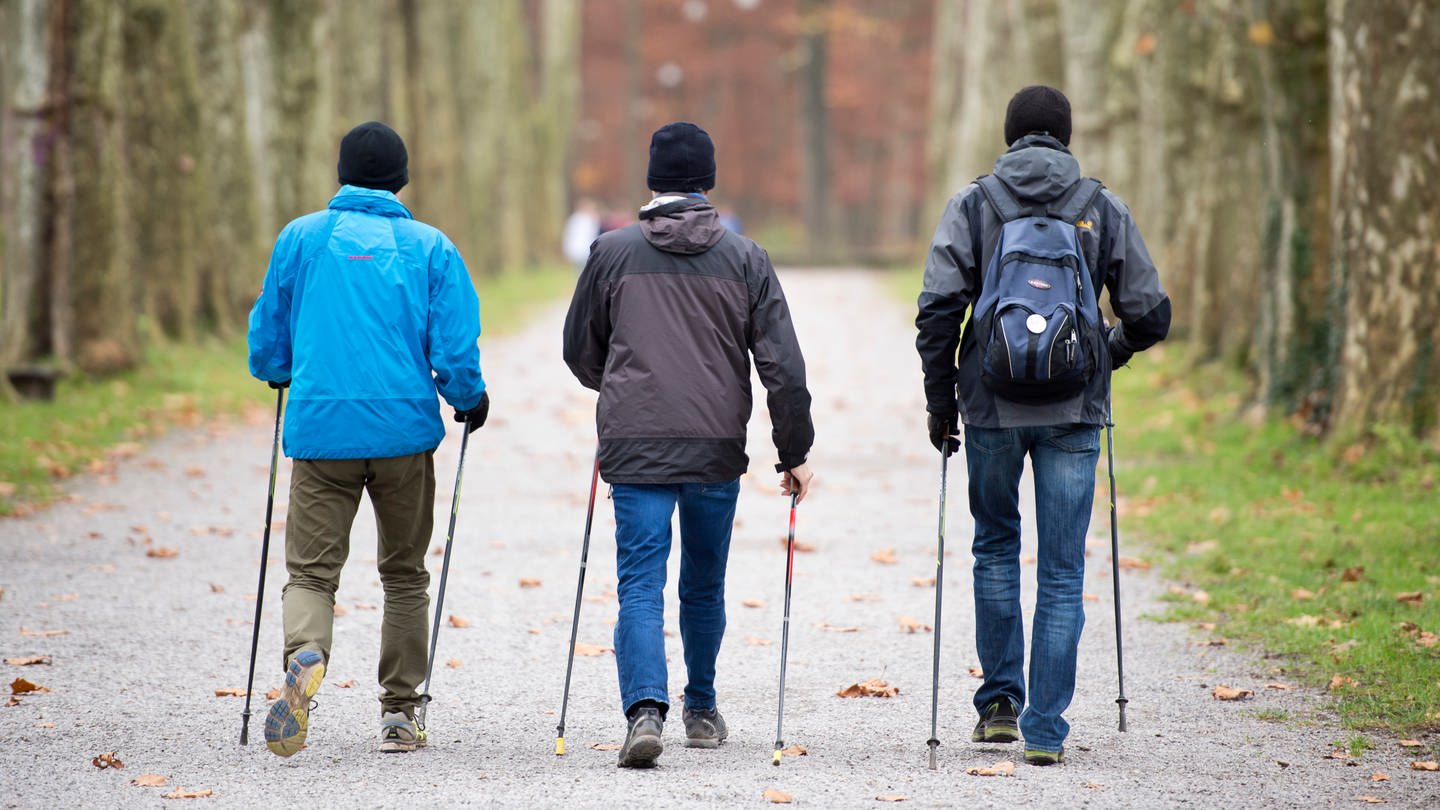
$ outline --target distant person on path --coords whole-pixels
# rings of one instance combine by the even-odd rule
[[[692,123],[666,124],[652,135],[647,182],[654,198],[640,210],[638,223],[601,235],[578,282],[564,328],[564,359],[581,384],[599,392],[597,415],[600,473],[611,484],[615,511],[619,612],[614,638],[621,702],[629,726],[618,764],[622,767],[653,767],[662,751],[662,727],[670,705],[663,625],[662,594],[672,542],[671,521],[678,504],[680,518],[679,622],[687,674],[683,712],[687,747],[715,748],[728,737],[714,689],[715,666],[725,627],[724,579],[741,474],[747,470],[746,427],[751,412],[750,363],[752,357],[767,393],[783,493],[805,497],[813,476],[805,461],[814,439],[804,363],[781,287],[765,250],[720,225],[717,212],[705,195],[715,184],[714,146],[707,132]]]
[[[455,418],[472,431],[484,424],[490,403],[478,360],[479,303],[469,274],[453,243],[437,229],[414,220],[395,194],[408,182],[407,151],[399,135],[381,122],[356,125],[341,141],[338,168],[340,188],[326,209],[289,222],[276,241],[261,293],[249,318],[249,368],[255,377],[291,391],[284,427],[284,449],[293,461],[286,536],[287,583],[283,591],[285,689],[266,717],[265,738],[271,751],[286,758],[304,746],[311,703],[330,659],[336,588],[349,551],[350,531],[362,493],[369,493],[378,528],[378,569],[385,596],[378,678],[381,689],[381,752],[411,751],[427,742],[413,719],[427,663],[428,574],[424,558],[432,536],[435,483],[433,453],[445,434],[436,391],[455,409]]]
[[[1052,87],[1028,86],[1009,102],[1004,128],[1008,150],[996,161],[993,173],[966,186],[947,203],[928,254],[917,322],[931,444],[948,455],[958,450],[957,423],[963,419],[971,511],[976,528],[973,543],[976,644],[985,679],[973,698],[980,717],[971,738],[978,743],[1012,742],[1023,736],[1025,761],[1037,765],[1060,763],[1069,725],[1063,717],[1074,693],[1077,650],[1083,624],[1084,551],[1093,500],[1100,428],[1108,419],[1111,370],[1167,336],[1172,307],[1127,206],[1095,181],[1084,180],[1070,151],[1071,107],[1064,94]],[[1025,652],[1020,593],[1020,478],[1027,455],[1033,470],[1038,541],[1037,596],[1032,629],[1028,689],[1023,669]],[[1110,329],[1100,316],[1095,295],[1103,286],[1119,323]],[[962,336],[967,307],[972,313]]]
[[[577,203],[576,209],[571,213],[564,224],[562,236],[562,249],[566,259],[572,263],[578,272],[582,270],[589,256],[591,246],[601,231],[599,208],[593,200],[582,197]]]

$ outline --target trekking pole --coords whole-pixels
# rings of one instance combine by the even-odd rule
[[[248,724],[251,714],[251,696],[260,628],[272,521],[274,497],[280,444],[284,389],[277,388],[276,415],[271,457],[268,491],[260,561],[259,580],[257,587],[245,705],[242,715],[241,745],[248,745]]]
[[[776,766],[781,765],[783,745],[783,714],[788,645],[788,633],[790,626],[790,609],[795,537],[795,517],[799,493],[798,484],[791,494],[787,548],[787,558],[782,633],[782,641],[777,715],[777,732],[772,764]]]
[[[582,545],[577,587],[572,620],[572,625],[560,717],[557,727],[557,735],[555,754],[562,757],[565,753],[564,733],[578,629],[578,623],[584,584],[587,570],[588,552],[599,474],[599,451],[597,447],[593,469]]]
[[[1111,410],[1107,407],[1106,427],[1109,482],[1110,510],[1110,523],[1112,547],[1112,567],[1116,636],[1117,670],[1119,695],[1116,700],[1119,712],[1118,730],[1126,733],[1127,727],[1125,711],[1128,701],[1124,693],[1123,650],[1121,632],[1120,572],[1118,548],[1118,535],[1113,443],[1113,420]]]
[[[432,700],[429,690],[443,609],[443,605],[461,491],[465,456],[471,429],[468,423],[464,423],[446,540],[430,641],[425,680],[415,717],[417,727],[423,739],[425,734],[427,706]]]
[[[940,450],[942,458],[939,500],[938,536],[935,585],[936,589],[932,679],[931,735],[927,743],[929,750],[929,770],[937,770],[937,750],[940,743],[938,736],[938,709],[939,667],[941,644],[941,632],[945,530],[949,437],[947,425],[947,433]]]

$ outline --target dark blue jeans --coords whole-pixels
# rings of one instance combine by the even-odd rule
[[[985,678],[973,701],[980,712],[1003,696],[1024,708],[1019,721],[1027,750],[1060,751],[1070,727],[1062,716],[1073,698],[1078,644],[1084,623],[1083,601],[1084,551],[1092,505],[1099,448],[1099,427],[1087,424],[999,429],[965,428],[971,512],[976,525],[973,544],[977,650]],[[1031,459],[1035,490],[1037,536],[1037,596],[1032,629],[1028,699],[1024,674],[1024,632],[1020,602],[1020,527],[1019,485],[1026,455]]]
[[[619,615],[613,636],[623,711],[645,698],[666,705],[670,703],[663,628],[663,593],[672,541],[671,520],[678,504],[680,518],[681,554],[678,590],[680,603],[679,622],[688,679],[683,700],[689,709],[715,708],[715,665],[726,625],[724,580],[739,488],[739,479],[715,484],[642,485],[615,484],[612,493],[617,526],[616,532]]]

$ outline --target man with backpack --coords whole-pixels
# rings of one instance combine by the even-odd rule
[[[1109,419],[1110,372],[1167,335],[1172,307],[1127,206],[1098,183],[1083,176],[1069,149],[1072,115],[1067,97],[1052,87],[1028,86],[1017,92],[1008,105],[1004,129],[1008,150],[995,163],[994,172],[966,186],[948,202],[930,247],[916,322],[932,444],[947,456],[959,449],[958,424],[963,421],[972,517],[977,651],[985,677],[973,700],[980,717],[971,737],[976,743],[1024,742],[1024,759],[1035,766],[1060,763],[1069,725],[1062,716],[1073,697],[1078,643],[1084,622],[1082,595],[1085,542],[1093,501],[1100,429]],[[1020,480],[1027,455],[1032,465],[1037,516],[1037,596],[1032,629],[1029,680],[1024,679],[1024,632],[1020,602]],[[1100,313],[1096,295],[1102,287],[1119,322],[1111,328]]]
[[[670,701],[663,626],[663,592],[672,542],[671,521],[678,507],[680,519],[679,624],[687,673],[682,718],[688,747],[716,748],[729,733],[716,704],[715,667],[726,624],[724,581],[741,475],[747,470],[746,427],[752,408],[750,365],[752,358],[766,392],[783,493],[805,497],[813,475],[805,462],[814,438],[804,362],[782,289],[766,252],[752,241],[726,228],[706,195],[715,185],[714,145],[706,131],[690,122],[663,125],[652,135],[647,180],[654,198],[640,210],[638,223],[600,235],[578,281],[564,327],[563,358],[581,384],[598,392],[599,474],[611,485],[615,511],[619,613],[614,632],[614,647],[627,732],[618,760],[619,767],[652,768],[663,749],[662,732]]]

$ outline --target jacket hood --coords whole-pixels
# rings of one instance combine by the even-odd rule
[[[1058,140],[1049,136],[1032,134],[1018,140],[995,163],[994,174],[1004,181],[1020,199],[1046,202],[1058,198],[1081,178],[1078,161]]]
[[[413,219],[411,212],[400,202],[393,192],[350,185],[343,185],[329,203],[328,208],[339,210],[356,210],[383,216]]]
[[[654,199],[640,210],[640,229],[646,240],[654,247],[665,252],[687,255],[703,253],[715,245],[724,235],[726,228],[720,222],[717,210],[704,197],[664,195]]]

